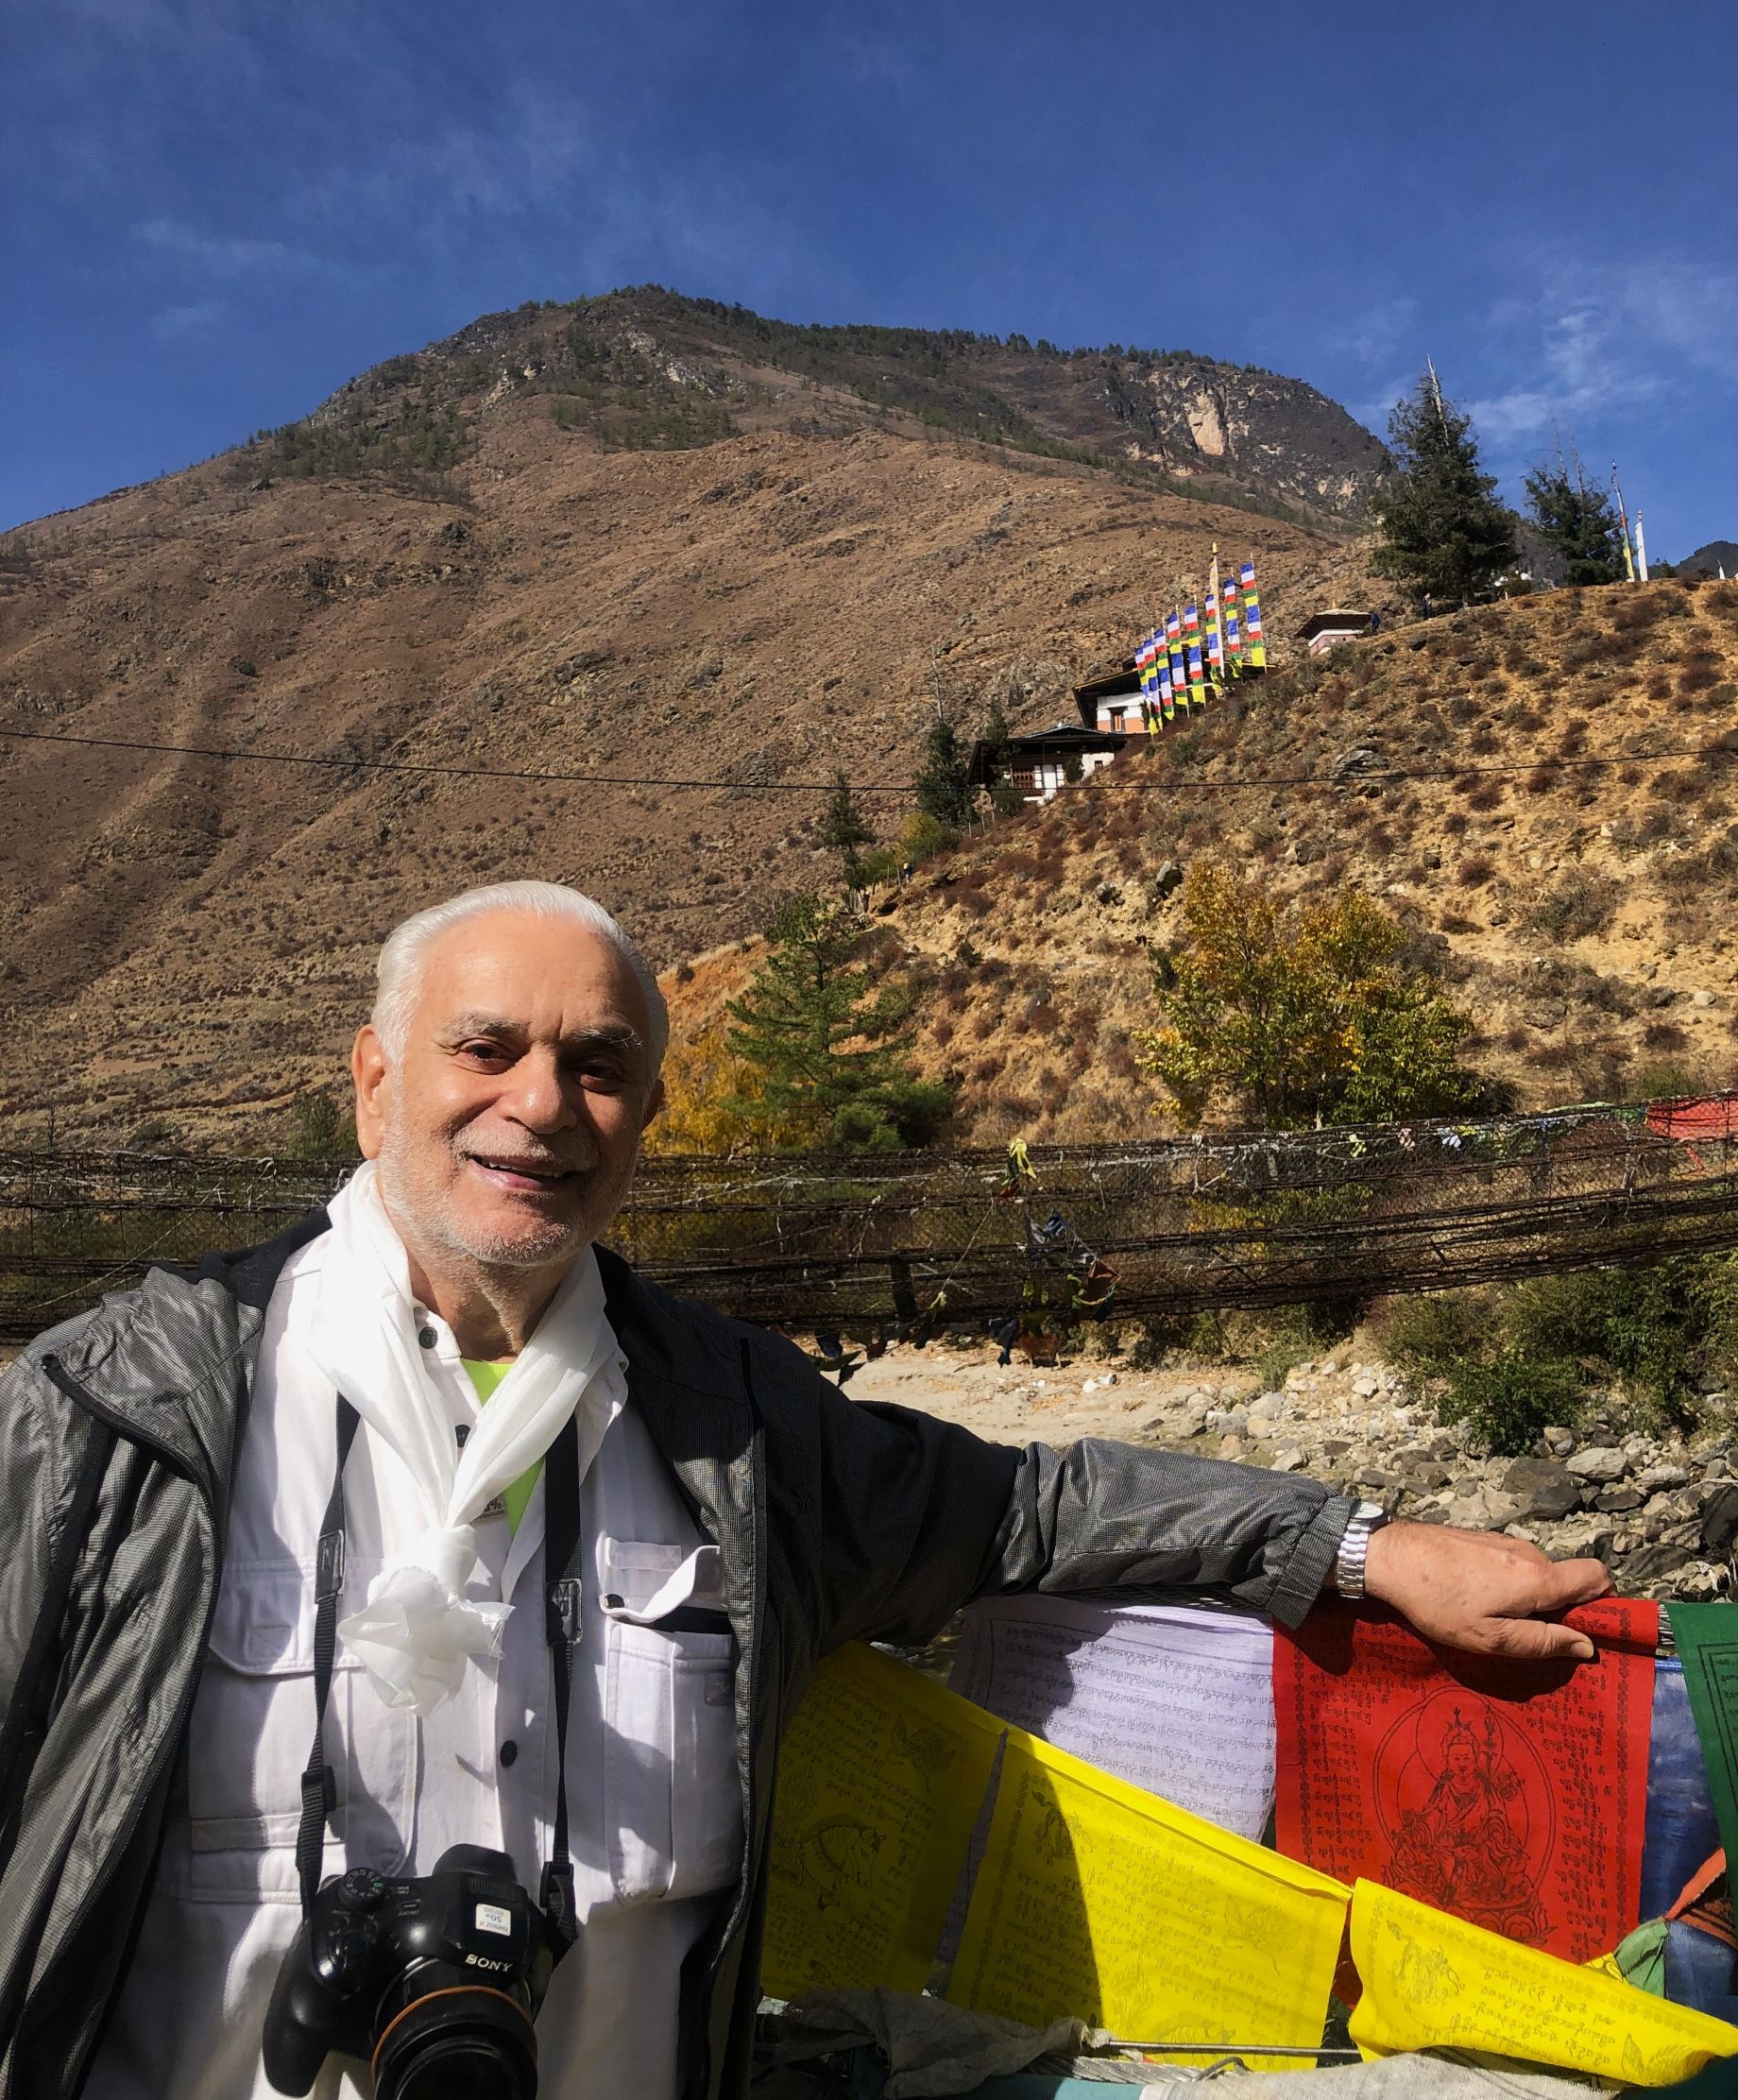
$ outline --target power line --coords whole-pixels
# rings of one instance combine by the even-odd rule
[[[660,778],[553,770],[536,770],[392,760],[351,758],[128,740],[4,727],[0,729],[1,738],[137,752],[204,757],[228,761],[268,763],[349,771],[366,771],[567,784],[587,784],[678,789],[739,789],[756,793],[835,793],[837,783],[802,781],[762,782],[719,778]],[[852,786],[852,793],[912,794],[910,783],[861,783]]]
[[[200,757],[230,762],[278,764],[346,771],[520,781],[540,784],[605,785],[666,790],[731,790],[763,794],[836,793],[839,781],[789,780],[762,782],[725,778],[666,777],[341,757],[175,743],[0,727],[0,739],[153,754]],[[1319,786],[1338,788],[1525,774],[1544,770],[1570,770],[1738,758],[1738,747],[1717,743],[1642,752],[1567,754],[1489,763],[1450,763],[1430,767],[1394,767],[1380,760],[1322,773],[1190,778],[1168,771],[1159,779],[1112,778],[1094,769],[1094,793],[1216,793]],[[846,782],[852,794],[913,794],[914,782]],[[1130,739],[1133,748],[1143,748],[1145,740]]]

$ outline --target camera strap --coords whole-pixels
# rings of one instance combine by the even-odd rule
[[[555,1435],[545,1463],[545,1629],[554,1680],[557,1775],[552,1852],[543,1873],[540,1902],[563,1953],[576,1938],[574,1879],[569,1847],[566,1753],[572,1678],[572,1651],[581,1632],[583,1585],[576,1568],[580,1547],[580,1484],[577,1419],[571,1413]],[[320,1883],[326,1826],[336,1799],[335,1774],[324,1752],[324,1725],[335,1652],[337,1614],[345,1579],[343,1475],[360,1417],[341,1393],[336,1407],[336,1466],[318,1546],[314,1655],[315,1719],[313,1746],[301,1781],[301,1813],[295,1852],[304,1917],[309,1912]]]
[[[343,1520],[343,1473],[359,1421],[355,1409],[339,1393],[336,1416],[336,1462],[333,1481],[318,1544],[314,1655],[315,1711],[314,1740],[301,1783],[301,1812],[295,1851],[304,1916],[308,1913],[319,1887],[326,1822],[335,1803],[335,1775],[324,1753],[324,1720],[335,1651],[337,1610],[345,1583],[345,1537]]]

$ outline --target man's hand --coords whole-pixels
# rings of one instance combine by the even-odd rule
[[[1612,1593],[1612,1582],[1604,1563],[1593,1559],[1554,1562],[1536,1545],[1505,1535],[1398,1522],[1380,1528],[1370,1537],[1365,1593],[1393,1607],[1427,1640],[1469,1650],[1504,1656],[1592,1659],[1595,1648],[1586,1636],[1547,1617]]]

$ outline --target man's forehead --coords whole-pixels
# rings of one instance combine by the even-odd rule
[[[486,1015],[500,1022],[570,1021],[620,1016],[644,1026],[644,997],[626,959],[608,938],[576,921],[539,918],[524,913],[489,913],[447,928],[426,952],[419,985],[419,1004],[452,1015]]]

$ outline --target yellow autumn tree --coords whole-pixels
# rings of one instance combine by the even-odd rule
[[[665,1060],[666,1106],[645,1134],[644,1150],[653,1154],[695,1153],[727,1158],[745,1152],[788,1149],[802,1142],[806,1135],[788,1115],[781,1115],[765,1104],[762,1076],[728,1047],[726,1022],[722,1016],[707,1024],[687,1040],[672,1044]]]
[[[1183,936],[1154,971],[1161,1025],[1134,1035],[1137,1062],[1163,1087],[1185,1127],[1196,1127],[1218,1108],[1267,1128],[1355,1123],[1449,1112],[1471,1104],[1478,1084],[1457,1061],[1470,1020],[1449,1003],[1437,978],[1409,955],[1406,930],[1365,893],[1348,885],[1321,902],[1288,902],[1217,862],[1202,862],[1190,869],[1182,894]]]

